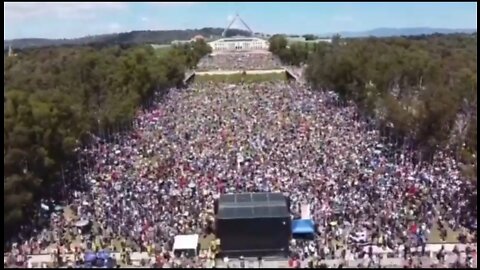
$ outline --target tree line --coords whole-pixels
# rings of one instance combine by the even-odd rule
[[[344,99],[355,102],[364,116],[376,120],[382,126],[388,129],[390,136],[396,136],[401,140],[407,140],[421,153],[423,158],[428,158],[439,149],[451,149],[460,161],[467,165],[466,172],[476,180],[477,88],[477,44],[476,35],[436,35],[415,37],[348,39],[318,46],[308,59],[307,77],[313,88],[334,90]]]
[[[140,46],[125,48],[116,46],[100,49],[89,47],[32,49],[21,53],[17,57],[4,57],[4,229],[5,236],[17,229],[19,225],[31,219],[39,205],[39,199],[57,196],[58,190],[52,188],[61,181],[64,165],[76,159],[75,149],[83,144],[88,143],[91,134],[100,134],[108,130],[115,130],[120,126],[129,126],[139,107],[148,105],[154,93],[165,93],[170,87],[182,85],[185,70],[194,66],[203,55],[209,52],[209,48],[202,40],[194,43],[171,48],[167,53],[159,57],[150,46]]]
[[[175,40],[187,40],[191,39],[197,35],[200,35],[208,39],[212,37],[220,37],[224,30],[224,28],[216,28],[206,27],[208,28],[179,30],[159,30],[153,31],[149,30],[141,31],[134,31],[122,33],[105,34],[101,35],[89,36],[79,38],[67,39],[51,39],[31,38],[8,40],[4,40],[4,51],[7,52],[10,45],[14,51],[37,47],[62,46],[94,46],[107,47],[115,45],[130,45],[153,44],[169,44]],[[225,33],[227,37],[239,35],[244,36],[250,35],[249,31],[238,29],[230,29]]]

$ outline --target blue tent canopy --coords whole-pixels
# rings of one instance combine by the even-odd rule
[[[315,232],[314,227],[314,222],[310,219],[300,219],[296,220],[293,220],[292,223],[292,233],[295,234],[312,234]]]
[[[115,266],[115,260],[111,258],[107,259],[109,260],[106,260],[105,266],[108,268],[114,268]]]
[[[86,252],[85,254],[84,261],[88,262],[92,262],[96,260],[96,254],[90,251],[91,252]]]
[[[110,258],[110,252],[106,251],[107,250],[103,250],[99,252],[95,255],[97,256],[95,257],[105,260]]]

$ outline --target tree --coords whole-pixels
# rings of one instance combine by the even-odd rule
[[[194,66],[202,56],[210,52],[210,47],[201,40],[185,47],[175,47],[161,57],[154,57],[154,51],[150,46],[108,47],[95,49],[90,47],[66,47],[34,49],[20,53],[17,58],[5,58],[4,97],[4,227],[4,235],[10,235],[26,220],[39,221],[33,218],[39,207],[38,201],[43,198],[61,199],[62,193],[58,189],[61,182],[62,168],[78,159],[74,149],[82,144],[89,142],[91,132],[107,139],[107,134],[118,130],[119,126],[128,127],[139,107],[148,105],[156,92],[165,93],[171,87],[182,83],[185,69]]]
[[[287,43],[288,45],[287,39],[282,35],[273,35],[269,40],[270,45],[269,46],[269,51],[273,53],[278,55],[281,51],[287,48]]]
[[[332,36],[332,43],[334,46],[338,46],[340,43],[341,38],[340,34],[336,34]]]
[[[302,37],[306,38],[304,39],[308,41],[317,39],[317,36],[312,34],[307,34],[302,36]]]
[[[284,64],[297,66],[301,64],[301,63],[305,63],[308,58],[310,49],[307,43],[303,44],[299,43],[294,43],[288,46],[288,43],[285,37],[280,35],[274,35],[270,40],[270,45],[269,49],[273,54],[277,55]]]
[[[336,91],[341,97],[353,100],[364,114],[375,117],[384,125],[393,125],[393,134],[401,138],[407,138],[421,148],[426,156],[431,156],[436,150],[451,146],[452,131],[458,119],[464,119],[465,124],[461,130],[458,144],[466,143],[470,157],[476,153],[476,125],[471,123],[476,116],[476,40],[466,35],[451,35],[437,36],[433,35],[416,38],[380,38],[350,39],[344,46],[338,46],[340,37],[335,35],[331,45],[318,45],[314,52],[309,56],[306,77],[316,89],[330,89]]]

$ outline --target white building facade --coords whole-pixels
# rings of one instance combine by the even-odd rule
[[[227,51],[242,51],[265,50],[269,50],[269,42],[263,39],[254,37],[234,37],[232,38],[224,38],[213,41],[208,43],[211,48],[212,48],[212,52]]]

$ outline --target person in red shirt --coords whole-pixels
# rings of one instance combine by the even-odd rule
[[[288,261],[288,266],[291,268],[293,268],[293,265],[294,261],[291,257]]]
[[[156,263],[158,268],[163,268],[164,261],[161,255],[162,254],[158,254],[156,257]]]

